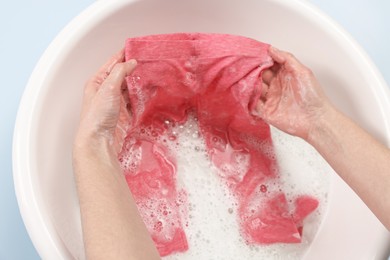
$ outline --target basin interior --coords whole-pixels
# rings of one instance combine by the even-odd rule
[[[311,68],[321,83],[327,95],[338,108],[383,142],[389,143],[389,114],[384,113],[390,104],[379,93],[384,86],[376,71],[361,53],[359,48],[335,26],[314,9],[299,1],[292,1],[250,0],[230,2],[219,0],[208,1],[204,0],[192,1],[170,0],[161,1],[146,0],[144,1],[100,1],[77,19],[77,25],[74,21],[61,36],[61,41],[56,40],[50,48],[55,55],[47,59],[48,63],[40,65],[42,77],[29,87],[40,91],[26,123],[31,127],[30,140],[26,151],[29,155],[30,175],[25,181],[30,181],[33,188],[36,204],[58,250],[64,258],[83,258],[83,253],[78,202],[74,183],[71,159],[72,144],[78,123],[84,83],[108,57],[123,47],[125,38],[157,33],[194,32],[227,33],[247,36],[273,45],[293,53],[305,64]],[[360,200],[333,172],[329,172],[332,176],[332,184],[328,195],[329,205],[323,224],[306,256],[307,259],[347,259],[381,259],[385,251],[383,241],[388,238],[385,229]]]

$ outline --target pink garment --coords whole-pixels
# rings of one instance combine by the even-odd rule
[[[269,126],[262,120],[250,114],[261,94],[262,81],[261,76],[263,70],[273,65],[273,61],[268,54],[269,45],[245,37],[221,34],[179,33],[181,34],[156,35],[127,39],[125,51],[126,60],[134,58],[139,62],[132,76],[127,77],[127,81],[132,109],[132,121],[125,144],[119,158],[125,171],[127,181],[148,229],[159,251],[162,256],[187,250],[188,246],[185,234],[185,191],[178,190],[175,181],[176,176],[174,155],[168,153],[165,141],[156,138],[167,132],[165,122],[178,123],[186,122],[189,111],[197,114],[201,134],[205,140],[209,156],[216,167],[222,180],[226,182],[238,202],[238,217],[241,233],[247,242],[252,244],[289,243],[296,243],[301,241],[303,219],[318,207],[318,200],[308,196],[301,196],[295,199],[294,203],[289,203],[282,191],[269,190],[267,186],[268,182],[278,182],[278,168],[273,149]],[[174,136],[169,140],[176,141]]]

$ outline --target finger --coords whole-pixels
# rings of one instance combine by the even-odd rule
[[[269,49],[269,53],[272,58],[277,62],[281,64],[275,64],[280,67],[283,66],[287,71],[296,72],[303,70],[308,70],[306,66],[301,63],[293,54],[279,50],[274,47],[270,47]],[[278,67],[274,67],[275,65],[271,68],[275,73],[277,68]]]
[[[265,121],[265,103],[264,101],[260,99],[256,105],[255,109],[252,112],[253,115],[264,119]]]
[[[87,99],[93,97],[96,93],[98,89],[105,79],[106,78],[107,78],[115,64],[120,63],[118,62],[123,62],[124,58],[124,49],[123,49],[117,53],[108,60],[103,66],[99,68],[98,72],[92,77],[90,79],[86,84],[84,92]]]
[[[293,54],[288,52],[282,51],[272,46],[269,49],[269,53],[272,59],[273,58],[277,63],[286,65],[288,64],[292,66],[300,65],[303,66]]]
[[[260,98],[261,101],[265,103],[267,100],[267,96],[269,89],[269,85],[264,83],[263,82],[262,86]]]
[[[111,71],[115,65],[116,64],[124,61],[124,49],[122,49],[118,52],[107,61],[99,70],[97,74],[98,75],[104,75],[108,72],[112,72]]]
[[[111,72],[103,83],[99,89],[102,93],[108,94],[107,92],[115,97],[120,97],[120,96],[122,92],[122,84],[124,81],[125,77],[131,74],[131,73],[135,68],[137,64],[136,60],[133,59],[123,63],[118,63],[114,65]]]
[[[281,64],[275,62],[273,66],[271,68],[270,66],[270,70],[274,73],[274,76],[278,73],[282,66]]]
[[[131,112],[131,109],[129,93],[127,86],[128,85],[124,82],[123,81],[121,89],[122,93],[122,97],[124,102],[124,106],[126,107],[127,111],[130,115]]]
[[[262,80],[265,84],[269,85],[272,80],[273,79],[275,74],[274,73],[271,69],[267,69],[262,72]]]
[[[255,107],[254,111],[252,111],[253,116],[257,116],[266,120],[265,115],[266,107],[268,100],[268,95],[270,88],[270,86],[264,83],[262,85],[261,93],[262,92],[260,97]]]
[[[303,64],[298,61],[294,56],[293,56],[286,61],[285,66],[286,70],[289,71],[293,72],[297,72],[305,68],[306,68]]]
[[[284,64],[283,64],[286,69],[290,71],[294,71],[299,70],[306,67],[292,54],[287,52],[284,52],[280,51],[281,55],[283,55],[285,60]]]
[[[268,49],[269,54],[274,61],[278,63],[283,64],[286,60],[287,53],[280,50],[272,46],[270,46],[269,51]]]

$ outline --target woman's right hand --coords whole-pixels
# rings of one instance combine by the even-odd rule
[[[263,71],[263,85],[262,94],[256,108],[257,115],[261,117],[268,123],[287,133],[300,137],[307,140],[314,125],[326,111],[330,105],[312,71],[300,63],[292,54],[270,47],[269,52],[275,63],[271,68]]]

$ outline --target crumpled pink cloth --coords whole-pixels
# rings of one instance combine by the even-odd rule
[[[249,244],[296,243],[301,242],[303,219],[318,207],[317,199],[303,194],[289,204],[283,191],[270,188],[268,184],[272,182],[278,182],[278,168],[273,149],[269,125],[251,113],[261,94],[262,88],[262,71],[273,65],[273,60],[268,54],[269,45],[245,37],[222,34],[178,33],[179,34],[154,35],[127,39],[125,49],[126,60],[135,59],[139,62],[133,74],[126,78],[131,102],[132,122],[122,151],[119,156],[130,189],[145,223],[162,257],[175,252],[182,252],[189,249],[184,229],[187,224],[185,208],[186,194],[184,190],[178,190],[176,183],[176,162],[174,154],[168,151],[166,142],[176,141],[175,135],[164,141],[157,137],[167,133],[166,122],[172,124],[186,122],[189,112],[197,114],[201,135],[205,141],[210,158],[217,168],[221,181],[225,182],[237,199],[238,205],[237,217],[241,234]]]

